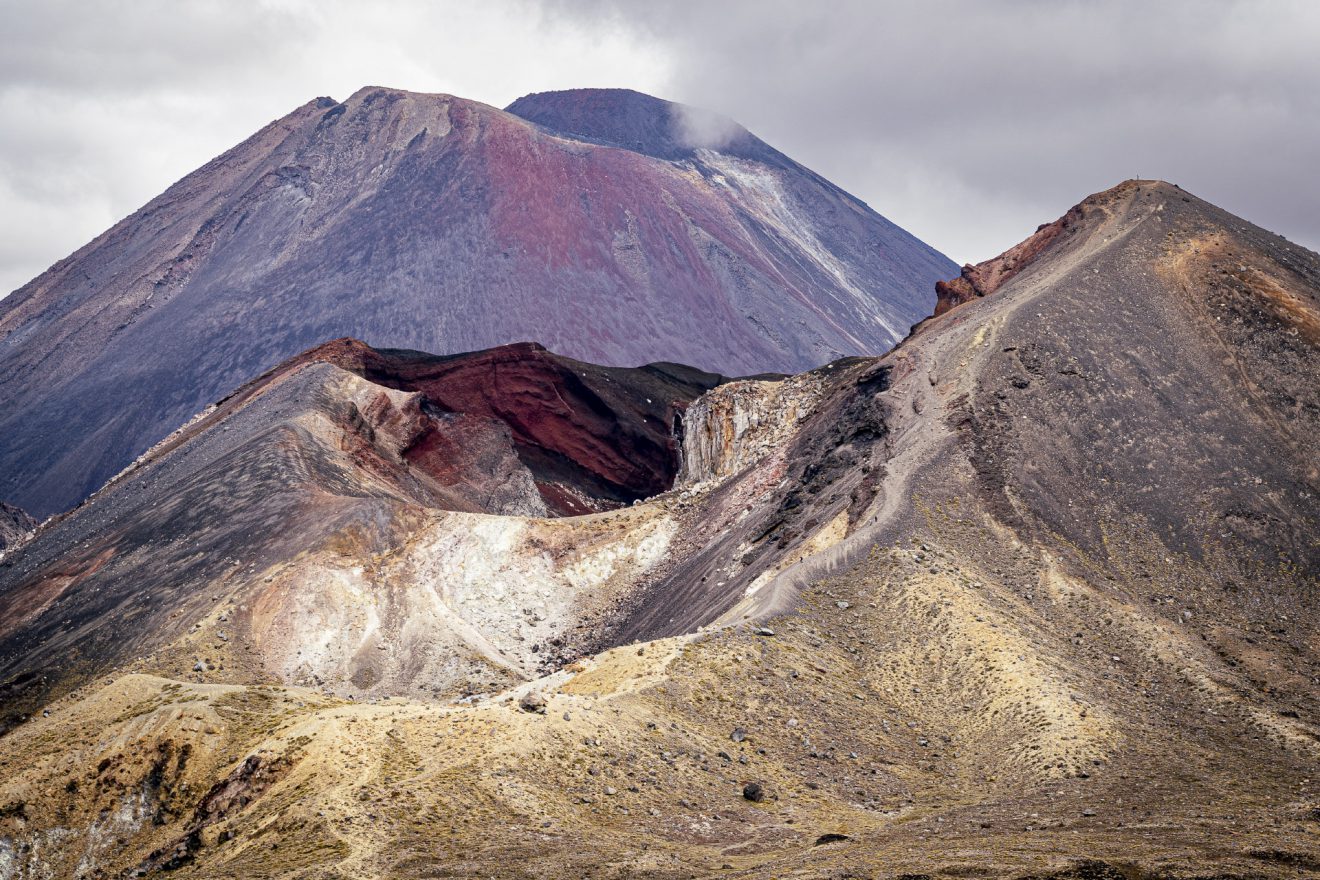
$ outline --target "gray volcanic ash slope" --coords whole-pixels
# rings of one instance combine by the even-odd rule
[[[623,367],[660,360],[687,363],[733,375],[808,369],[844,354],[880,354],[930,311],[932,282],[953,272],[952,263],[859,202],[735,126],[720,144],[677,150],[675,127],[685,108],[635,93],[590,90],[529,96],[506,111],[453,97],[367,87],[341,103],[325,98],[310,102],[206,165],[0,303],[0,497],[42,516],[70,507],[201,408],[242,382],[327,339],[350,335],[380,346],[452,353],[531,339],[572,357]],[[627,144],[591,137],[596,127],[626,122]]]
[[[558,520],[525,515],[516,505],[559,496],[536,489],[536,461],[511,422],[454,421],[401,384],[448,370],[442,361],[337,343],[289,364],[196,423],[69,517],[44,527],[0,567],[0,631],[8,705],[31,715],[0,738],[0,864],[19,877],[173,872],[180,877],[717,877],[1292,878],[1320,871],[1320,531],[1314,438],[1320,413],[1320,258],[1165,183],[1134,180],[1089,198],[1022,245],[940,287],[946,306],[887,357],[846,359],[788,379],[723,382],[689,403],[700,375],[643,371],[584,408],[511,381],[518,422],[585,427],[541,433],[593,474],[616,457],[591,440],[605,410],[644,431],[648,410],[626,401],[665,386],[683,431],[675,489],[626,507]],[[429,419],[487,441],[467,461],[406,454]],[[558,375],[565,364],[528,349],[471,356],[480,371],[512,359]],[[487,414],[506,398],[481,392],[463,406]],[[98,642],[117,646],[90,658],[77,647]]]

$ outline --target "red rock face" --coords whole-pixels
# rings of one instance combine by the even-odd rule
[[[511,447],[532,474],[549,512],[568,515],[607,508],[668,490],[679,467],[673,427],[689,403],[724,378],[677,365],[654,365],[636,369],[599,367],[562,357],[530,343],[447,357],[397,350],[378,351],[354,339],[340,339],[314,348],[278,368],[275,374],[315,360],[331,363],[385,387],[424,394],[430,416],[417,412],[415,423],[404,429],[409,439],[403,457],[444,486],[469,486],[473,475],[492,472],[492,457]],[[252,394],[265,378],[236,395]]]
[[[671,429],[693,399],[723,378],[669,363],[639,368],[602,368],[564,358],[527,344],[444,358],[406,350],[377,350],[353,339],[339,339],[307,351],[244,385],[158,445],[73,511],[53,517],[32,540],[0,560],[0,734],[17,716],[17,694],[39,692],[59,677],[28,674],[18,667],[70,670],[94,667],[190,622],[177,608],[210,609],[210,593],[197,585],[223,579],[239,555],[257,569],[331,543],[341,552],[382,553],[424,520],[441,511],[520,517],[599,512],[669,488],[679,463]],[[101,619],[120,621],[92,638],[61,636]],[[139,614],[153,615],[152,625],[142,624]]]
[[[1048,249],[1064,233],[1075,226],[1082,217],[1083,206],[1079,205],[1054,222],[1040,226],[1033,235],[996,257],[975,265],[965,265],[957,279],[936,282],[937,301],[934,314],[938,316],[961,304],[978,297],[990,295]]]

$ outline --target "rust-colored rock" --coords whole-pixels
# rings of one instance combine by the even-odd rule
[[[1075,227],[1085,213],[1087,206],[1085,202],[1073,208],[1058,220],[1040,226],[1031,236],[994,258],[974,265],[964,265],[958,278],[937,282],[935,286],[937,299],[934,315],[938,316],[963,303],[992,294],[1004,284],[1026,268],[1058,239]]]
[[[462,355],[438,356],[412,351],[375,349],[347,337],[315,347],[276,369],[278,373],[315,360],[330,363],[382,386],[422,394],[433,418],[417,426],[403,457],[445,484],[469,477],[473,470],[462,463],[474,453],[470,439],[494,429],[506,433],[521,462],[529,468],[549,511],[561,514],[575,514],[623,504],[664,491],[672,485],[679,466],[674,424],[689,403],[724,380],[721,376],[674,364],[654,364],[638,368],[602,367],[559,356],[534,343],[520,343]]]

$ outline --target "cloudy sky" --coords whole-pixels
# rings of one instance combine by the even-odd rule
[[[721,111],[962,263],[991,257],[1092,192],[1133,176],[1165,178],[1312,249],[1320,247],[1320,4],[1311,0],[1092,0],[924,0],[920,2],[786,2],[782,0],[619,0],[348,2],[344,0],[83,0],[0,0],[0,296],[22,284],[216,154],[315,95],[343,98],[366,84],[457,94],[501,106],[527,92],[582,86],[622,86]]]

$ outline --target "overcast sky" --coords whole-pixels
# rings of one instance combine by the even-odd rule
[[[365,84],[456,94],[501,106],[528,92],[584,86],[624,86],[724,112],[961,263],[992,257],[1092,192],[1134,176],[1165,178],[1314,250],[1320,245],[1320,1],[1175,0],[839,2],[602,0],[355,3],[333,0],[68,2],[63,0],[0,0],[0,296],[24,283],[218,153],[315,95],[344,98]]]

